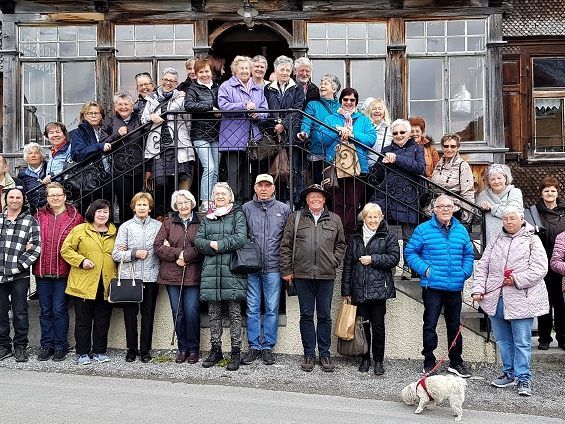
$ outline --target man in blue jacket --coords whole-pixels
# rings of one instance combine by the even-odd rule
[[[438,343],[436,328],[440,314],[443,307],[447,330],[448,346],[451,345],[459,329],[462,300],[461,294],[465,281],[472,275],[474,256],[472,243],[465,227],[453,216],[454,208],[453,200],[445,195],[440,195],[434,203],[434,214],[430,220],[419,225],[415,230],[404,251],[405,259],[409,266],[421,276],[422,297],[424,305],[423,326],[423,337],[424,373],[430,372],[436,365],[434,353]],[[462,336],[460,335],[449,355],[450,363],[448,371],[461,377],[468,378],[471,374],[462,361]]]

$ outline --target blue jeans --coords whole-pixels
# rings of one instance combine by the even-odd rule
[[[218,181],[219,157],[219,145],[217,141],[201,140],[193,140],[193,144],[197,153],[199,159],[201,163],[203,170],[200,189],[200,197],[201,201],[211,201],[211,191],[213,187]]]
[[[446,349],[451,345],[459,329],[461,312],[462,301],[461,292],[456,292],[432,289],[430,288],[422,288],[422,297],[424,305],[423,326],[423,343],[424,367],[427,368],[433,367],[436,363],[436,358],[433,352],[437,348],[438,340],[436,328],[443,307],[447,333],[448,344]],[[457,340],[454,347],[449,353],[450,365],[455,366],[463,363],[462,356],[462,335],[460,335]]]
[[[300,331],[305,357],[315,357],[316,340],[318,344],[319,357],[330,357],[331,335],[331,305],[333,293],[334,280],[320,279],[297,279],[293,282],[296,286],[299,303],[300,315]],[[317,328],[314,326],[313,315],[316,310],[317,322]]]
[[[504,307],[503,298],[501,297],[498,302],[496,314],[489,317],[491,322],[493,332],[503,365],[502,371],[507,375],[516,377],[521,381],[530,380],[531,376],[530,364],[531,356],[531,333],[533,318],[515,319],[510,320],[504,319]]]
[[[25,278],[0,284],[0,346],[11,347],[12,343],[10,336],[10,322],[8,314],[10,306],[13,314],[12,323],[14,329],[13,346],[28,346],[28,336],[29,326],[28,311],[27,294],[29,287],[29,277]]]
[[[180,306],[176,323],[176,332],[179,351],[191,353],[192,352],[199,353],[200,333],[199,286],[182,286],[182,294],[180,291],[180,286],[176,285],[166,285],[167,290],[169,297],[174,322],[177,311],[177,305],[179,305],[179,294],[181,297]]]
[[[40,278],[38,277],[36,281],[40,309],[41,347],[48,348],[53,348],[56,350],[65,350],[69,348],[67,339],[69,324],[69,317],[65,291],[67,284],[67,277],[53,278]]]
[[[249,348],[258,350],[265,349],[273,349],[276,343],[278,327],[278,313],[281,285],[281,278],[279,272],[267,272],[263,273],[257,273],[248,275],[247,307],[247,334],[249,342]],[[262,294],[265,302],[265,313],[263,323],[263,337],[261,341],[261,302]]]

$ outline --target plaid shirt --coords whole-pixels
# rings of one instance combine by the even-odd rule
[[[7,218],[7,210],[0,214],[0,283],[3,283],[27,277],[31,266],[39,257],[41,249],[40,246],[40,231],[38,222],[29,212],[25,207],[20,213],[16,219],[12,221]],[[30,249],[26,251],[26,244],[32,245]]]

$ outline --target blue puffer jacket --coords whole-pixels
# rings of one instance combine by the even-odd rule
[[[434,214],[430,220],[419,225],[415,230],[404,251],[405,258],[411,269],[417,272],[421,277],[420,286],[427,288],[458,292],[462,291],[465,280],[472,275],[474,256],[472,244],[466,228],[455,218],[451,218],[451,223],[448,229],[439,222]],[[429,268],[429,277],[425,274]]]
[[[354,138],[358,141],[366,146],[371,147],[374,145],[376,137],[375,128],[371,122],[366,116],[359,112],[356,112],[352,114]],[[330,163],[334,161],[336,147],[340,143],[339,134],[326,128],[322,132],[323,149],[325,150],[325,159]],[[345,124],[345,117],[337,112],[327,118],[325,122],[330,128],[343,127]],[[362,173],[368,173],[368,163],[366,150],[358,145],[355,145]]]
[[[308,150],[313,155],[323,155],[323,142],[320,131],[322,126],[305,115],[302,120],[301,131],[308,134]],[[329,100],[322,98],[317,101],[311,101],[306,105],[305,113],[323,122],[331,115],[337,112],[340,106],[339,101],[335,99]]]

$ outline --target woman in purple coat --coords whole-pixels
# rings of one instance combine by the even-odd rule
[[[247,163],[246,146],[251,135],[258,140],[261,135],[256,120],[267,118],[267,113],[259,113],[255,111],[268,109],[268,105],[264,95],[263,88],[255,83],[251,77],[252,60],[245,56],[236,56],[231,65],[232,77],[221,85],[218,92],[218,103],[220,110],[230,111],[247,110],[249,113],[223,113],[220,127],[219,148],[221,155],[221,160],[226,168],[229,186],[233,188],[236,198],[240,202],[251,197],[250,193],[249,172],[246,168]]]

